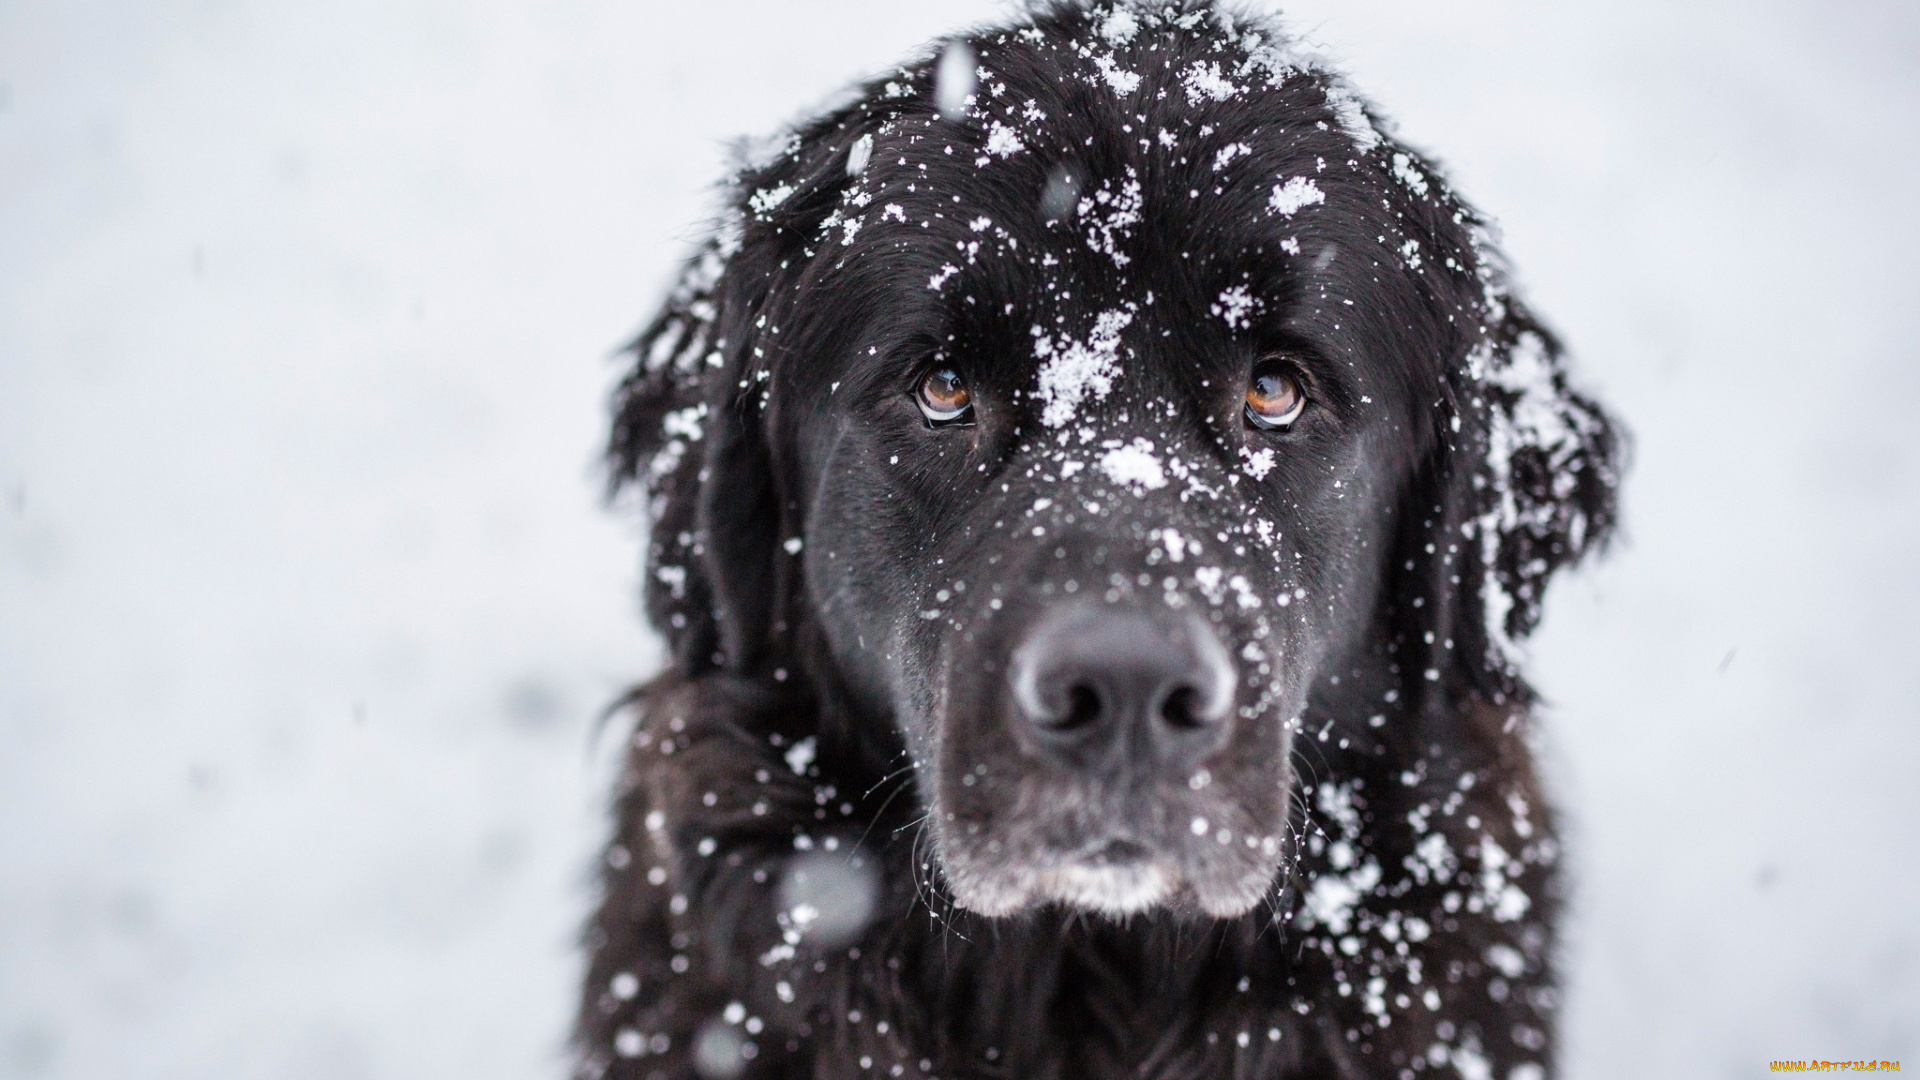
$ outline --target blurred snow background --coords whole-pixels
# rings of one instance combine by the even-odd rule
[[[332,0],[328,3],[0,1],[0,1078],[558,1076],[606,765],[589,750],[595,712],[658,656],[636,618],[637,524],[600,511],[593,468],[613,348],[638,325],[706,213],[728,136],[760,132],[947,29],[1003,11],[996,1]],[[1541,4],[1510,0],[1302,0],[1288,9],[1501,224],[1525,285],[1638,436],[1622,546],[1607,564],[1559,588],[1535,653],[1578,882],[1566,1032],[1571,1078],[1745,1076],[1775,1057],[1920,1058],[1920,464],[1913,417],[1920,393],[1920,7],[1898,0]]]

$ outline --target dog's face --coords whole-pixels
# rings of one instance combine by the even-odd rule
[[[1250,207],[1241,230],[1208,238],[1246,256],[1197,266],[1179,256],[1206,224],[1165,206],[1166,247],[1137,241],[1124,276],[1088,247],[1085,217],[1048,226],[1039,212],[1041,176],[1009,176],[1005,211],[987,227],[983,253],[931,290],[927,274],[890,274],[875,286],[871,322],[852,328],[824,389],[814,375],[774,390],[791,402],[808,503],[802,534],[808,594],[842,671],[876,713],[895,717],[912,752],[946,877],[962,905],[993,915],[1049,900],[1120,914],[1175,901],[1220,916],[1246,911],[1270,889],[1287,819],[1289,738],[1311,688],[1358,642],[1375,612],[1399,497],[1412,467],[1412,389],[1396,371],[1403,358],[1372,354],[1342,298],[1393,288],[1341,280],[1339,260],[1277,259],[1292,230]],[[944,258],[957,230],[919,229],[940,210],[942,185],[914,171],[930,197],[903,203],[904,220],[876,234]],[[1244,296],[1251,310],[1233,319],[1222,306]]]
[[[1412,339],[1429,350],[1449,344],[1407,263],[1375,236],[1406,229],[1379,206],[1393,179],[1353,165],[1351,135],[1328,125],[1322,93],[1264,88],[1266,108],[1209,110],[1180,87],[1131,108],[1097,86],[1101,70],[1088,62],[1086,86],[1041,81],[1043,47],[1015,40],[983,45],[977,104],[962,117],[909,113],[868,133],[867,164],[845,189],[810,313],[794,309],[780,328],[810,342],[804,361],[774,367],[768,397],[778,445],[795,447],[807,594],[842,673],[873,712],[894,717],[912,753],[945,876],[961,905],[996,915],[1048,900],[1118,914],[1169,904],[1226,916],[1248,910],[1270,891],[1287,831],[1291,721],[1374,619],[1400,498],[1428,435],[1441,362],[1394,346]],[[1181,71],[1178,55],[1161,58],[1161,75]]]
[[[1438,679],[1457,604],[1403,595],[1408,580],[1458,584],[1474,549],[1441,460],[1509,399],[1460,393],[1500,307],[1467,213],[1416,158],[1385,143],[1340,87],[1227,22],[1076,12],[1042,29],[995,34],[870,89],[866,99],[798,134],[772,163],[743,178],[740,231],[709,254],[708,281],[682,293],[679,319],[657,325],[622,421],[684,430],[650,466],[662,513],[654,558],[703,557],[718,630],[680,635],[681,653],[743,665],[761,631],[816,627],[826,653],[813,666],[865,715],[891,721],[909,752],[944,878],[963,907],[999,915],[1050,902],[1119,916],[1161,906],[1235,916],[1267,897],[1286,854],[1295,730],[1310,701],[1369,711],[1398,691],[1340,684],[1365,667]],[[656,618],[678,629],[704,596],[668,565],[655,588]],[[1580,538],[1526,562],[1515,627],[1527,629],[1538,577],[1579,551]],[[1397,658],[1387,622],[1434,626]],[[730,570],[777,542],[777,573]],[[1479,566],[1518,560],[1490,527]],[[698,487],[700,508],[675,521],[677,489]],[[711,429],[698,461],[685,452],[703,419]]]

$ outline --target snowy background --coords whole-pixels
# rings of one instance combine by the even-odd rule
[[[607,762],[591,745],[595,712],[658,657],[636,618],[637,524],[600,510],[593,467],[614,347],[639,324],[704,217],[729,136],[760,132],[947,29],[1002,11],[995,1],[329,0],[325,3],[0,0],[0,1078],[511,1078],[559,1076]],[[1902,0],[1537,3],[1520,0],[1302,0],[1288,9],[1502,226],[1523,282],[1637,436],[1623,543],[1609,562],[1558,587],[1534,654],[1577,874],[1566,1035],[1573,1080],[1759,1076],[1773,1057],[1920,1057],[1920,451],[1920,6]]]

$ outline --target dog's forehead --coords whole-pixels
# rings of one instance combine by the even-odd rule
[[[1121,342],[1174,333],[1177,326],[1209,321],[1215,333],[1247,329],[1260,316],[1282,274],[1306,271],[1330,246],[1323,217],[1353,223],[1390,210],[1369,190],[1377,182],[1355,149],[1378,137],[1326,73],[1305,69],[1257,35],[1202,21],[1146,16],[1116,24],[1107,16],[1042,30],[1007,31],[955,47],[921,75],[935,82],[915,106],[888,103],[900,86],[887,82],[873,105],[882,116],[849,156],[852,179],[824,231],[864,260],[919,306],[974,323],[1014,324],[1031,345],[1012,354],[1044,367],[1050,356],[1101,357]],[[964,105],[956,107],[946,83],[952,54],[963,47],[969,67]]]
[[[862,150],[870,159],[847,193],[838,224],[846,232],[843,242],[913,244],[942,249],[956,276],[987,257],[1011,257],[1044,278],[1154,281],[1165,287],[1178,281],[1170,266],[1139,258],[1136,247],[1187,256],[1204,236],[1214,249],[1276,248],[1307,222],[1298,213],[1356,185],[1360,166],[1317,113],[1272,93],[1262,107],[1223,110],[1217,116],[1188,102],[1163,96],[1135,102],[1098,97],[1047,84],[955,117],[922,111],[885,120]],[[928,285],[939,292],[945,277]]]
[[[1054,434],[1088,408],[1119,427],[1214,399],[1264,353],[1287,352],[1319,381],[1328,401],[1374,405],[1369,413],[1412,430],[1457,353],[1445,326],[1478,324],[1474,289],[1458,287],[1480,269],[1465,209],[1421,162],[1384,141],[1339,76],[1212,12],[1196,19],[1132,8],[1136,25],[1113,24],[1114,9],[1061,9],[1035,26],[957,40],[939,57],[868,85],[864,97],[786,138],[772,163],[743,175],[739,206],[755,271],[782,285],[764,309],[739,308],[756,367],[837,365],[829,385],[886,392],[927,365],[952,359],[970,384],[1019,403]]]

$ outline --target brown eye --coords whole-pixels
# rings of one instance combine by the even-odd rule
[[[1280,430],[1289,427],[1304,411],[1307,399],[1298,379],[1281,363],[1266,360],[1256,367],[1245,397],[1245,416],[1250,425],[1261,430]]]
[[[929,423],[936,427],[969,422],[972,413],[971,394],[960,375],[952,368],[941,368],[929,373],[922,382],[916,396],[916,402]]]

